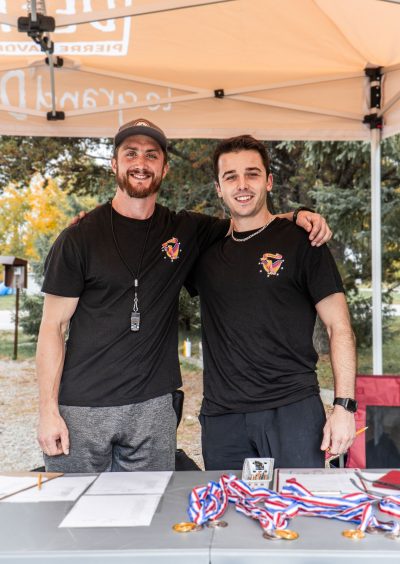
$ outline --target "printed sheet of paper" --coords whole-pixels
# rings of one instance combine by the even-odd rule
[[[59,526],[60,528],[89,527],[124,527],[149,526],[162,496],[149,495],[84,495],[77,502]]]
[[[28,487],[35,486],[38,484],[38,479],[37,475],[30,477],[14,476],[10,476],[0,475],[0,498],[6,495],[9,495],[13,493]],[[43,484],[47,479],[47,478],[43,476],[42,480]]]
[[[17,494],[4,500],[4,502],[15,502],[19,503],[36,502],[72,501],[75,501],[94,480],[96,476],[70,477],[63,476],[43,483],[40,490],[36,487]]]
[[[105,495],[110,494],[114,495],[123,494],[138,494],[161,495],[164,493],[173,472],[109,472],[107,473],[102,473],[87,492],[87,495]]]
[[[278,478],[279,480],[278,487],[280,492],[287,479],[294,478],[302,485],[313,493],[318,493],[324,495],[328,495],[358,492],[359,490],[350,482],[350,478],[356,479],[353,469],[319,469],[307,469],[279,470]]]

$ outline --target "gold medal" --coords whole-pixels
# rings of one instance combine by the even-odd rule
[[[174,524],[172,528],[176,532],[184,533],[189,532],[195,531],[198,526],[198,525],[192,522],[179,522],[181,523]]]
[[[365,537],[365,533],[359,529],[347,529],[349,530],[344,530],[341,534],[347,538],[350,538],[356,540],[361,539]]]
[[[222,520],[212,520],[207,522],[207,527],[212,528],[224,528],[228,526],[228,524],[226,521]]]
[[[282,539],[287,540],[295,540],[299,537],[298,533],[292,530],[288,529],[276,529],[274,532],[276,536]]]

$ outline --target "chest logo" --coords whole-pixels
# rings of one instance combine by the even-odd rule
[[[260,272],[266,271],[268,277],[271,276],[276,276],[281,268],[284,261],[282,255],[278,253],[274,254],[270,253],[264,253],[260,260],[259,264],[262,266],[263,270],[260,270]]]
[[[165,254],[164,259],[168,257],[171,261],[172,262],[178,259],[181,251],[180,247],[180,243],[178,239],[175,237],[173,237],[168,240],[162,244],[162,250]]]

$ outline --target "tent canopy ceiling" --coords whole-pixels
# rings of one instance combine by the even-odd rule
[[[37,11],[54,17],[57,29],[49,35],[55,46],[53,60],[57,64],[57,56],[62,58],[62,66],[54,69],[55,109],[65,113],[65,120],[50,121],[45,117],[52,107],[51,66],[45,63],[46,54],[24,33],[18,31],[17,17],[27,16],[26,0],[0,0],[0,134],[78,136],[112,136],[119,125],[137,116],[144,116],[158,123],[170,137],[224,137],[249,131],[261,139],[370,139],[370,131],[363,118],[369,111],[369,82],[363,70],[367,67],[382,67],[384,136],[400,132],[400,43],[397,38],[400,27],[400,4],[385,0],[194,0],[60,0],[29,2]]]

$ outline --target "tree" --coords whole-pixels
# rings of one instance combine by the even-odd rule
[[[277,147],[277,151],[287,151],[291,158],[295,157],[295,167],[287,168],[292,159],[281,159],[286,165],[279,170],[288,184],[287,197],[297,202],[297,196],[301,195],[302,202],[315,208],[326,217],[336,234],[330,245],[332,251],[337,261],[345,286],[353,319],[353,325],[360,345],[370,346],[372,337],[371,300],[360,295],[357,280],[369,284],[371,277],[370,240],[370,153],[369,144],[358,142],[312,142],[303,143],[280,143]],[[399,158],[400,140],[398,136],[384,141],[382,149],[382,229],[383,251],[383,277],[386,284],[383,300],[389,305],[392,299],[392,292],[400,283],[399,270],[400,248],[399,242],[400,226],[399,212],[400,204],[399,197],[400,165]],[[384,329],[387,337],[388,309],[384,318]]]
[[[79,195],[90,195],[97,197],[100,201],[104,201],[112,195],[114,187],[114,178],[108,165],[112,151],[112,141],[108,139],[28,137],[19,137],[3,136],[0,140],[0,193],[12,184],[17,188],[22,188],[31,182],[31,178],[39,174],[44,180],[45,185],[50,178],[56,179],[61,189]]]

